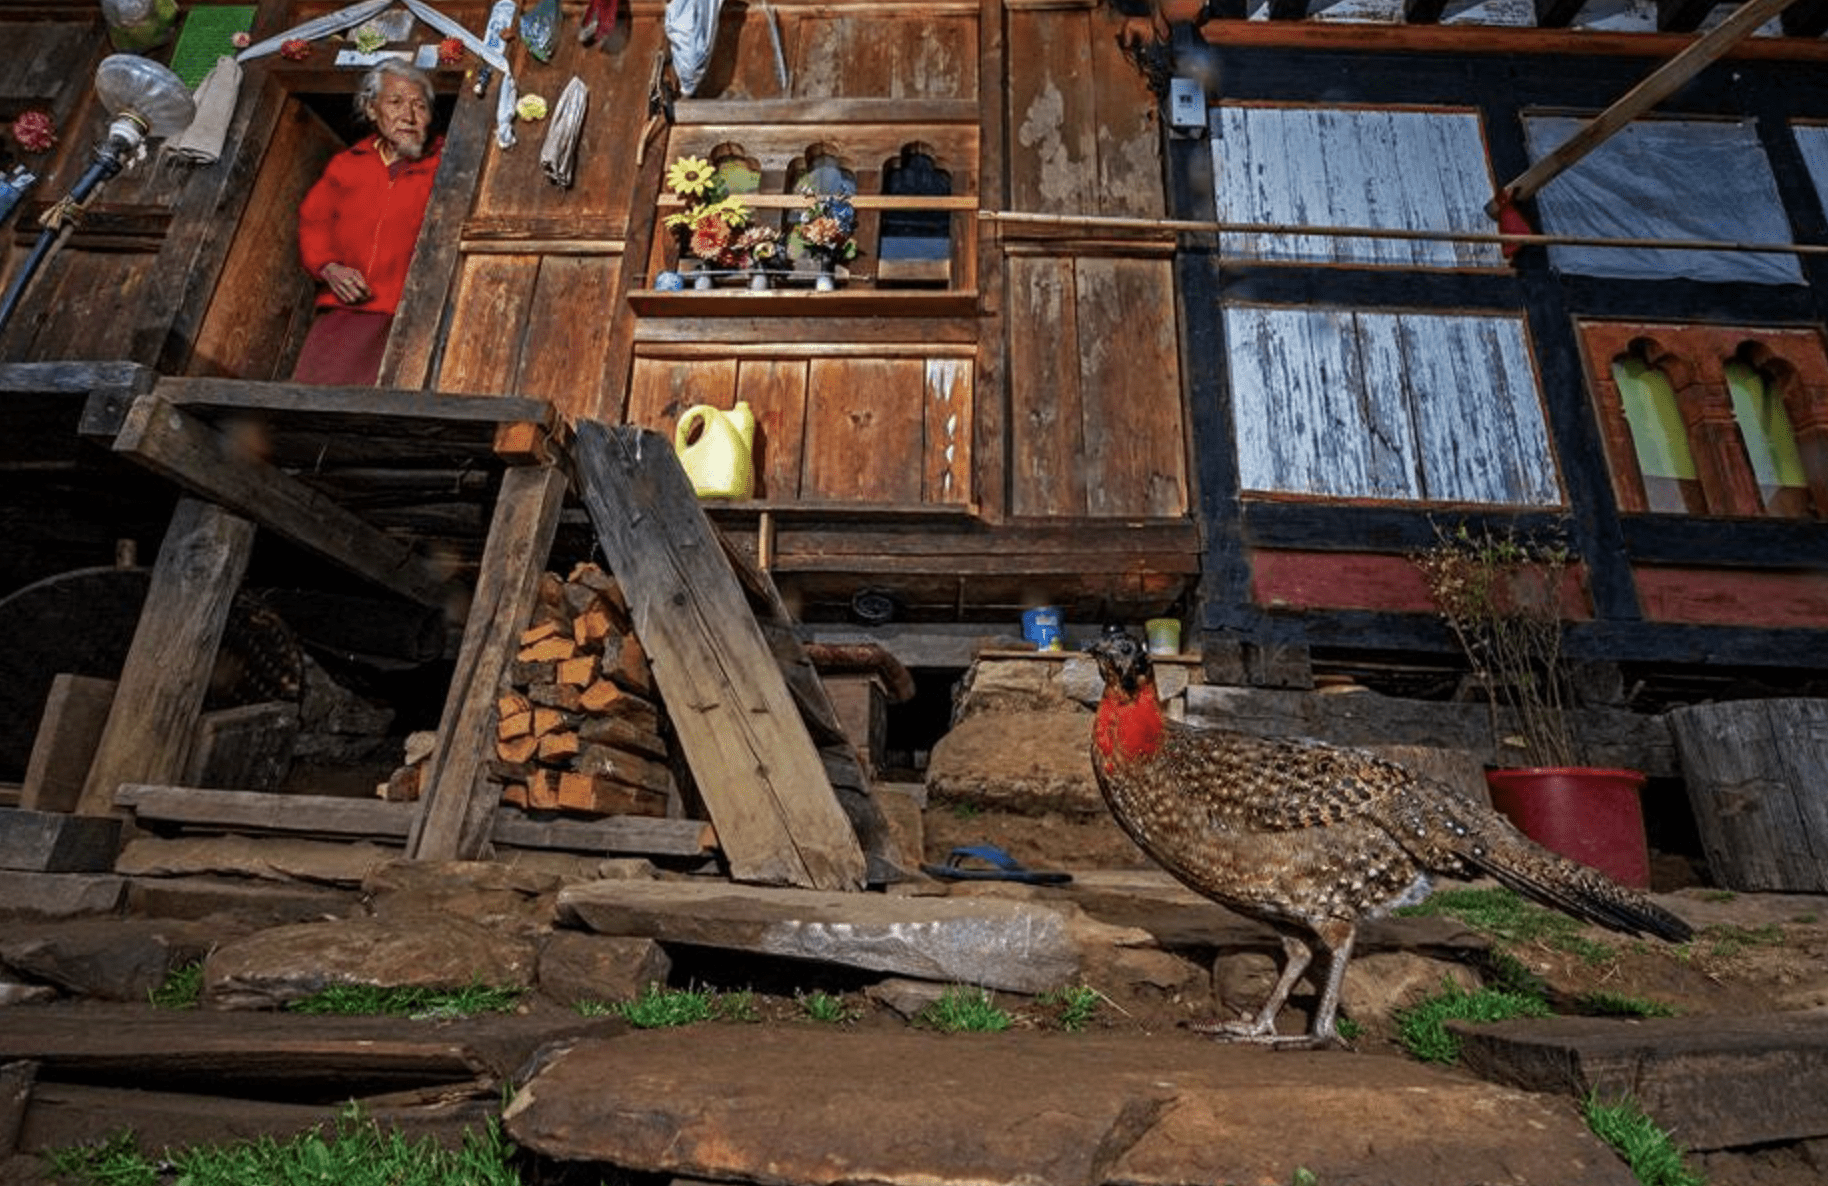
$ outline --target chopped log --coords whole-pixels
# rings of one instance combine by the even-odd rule
[[[503,742],[531,734],[533,725],[532,707],[529,703],[527,709],[503,716],[497,723],[497,738]],[[517,699],[525,701],[524,696]]]
[[[568,579],[574,583],[586,586],[596,592],[605,608],[612,616],[618,626],[626,629],[632,622],[629,604],[619,581],[609,573],[593,562],[585,561],[575,566]]]
[[[538,662],[563,660],[572,658],[576,651],[576,644],[568,637],[559,636],[555,635],[522,647],[516,657],[519,662]]]
[[[537,623],[522,631],[519,640],[521,646],[525,648],[554,637],[560,632],[561,627],[557,621],[549,619]]]
[[[563,809],[602,815],[628,815],[654,817],[665,817],[667,798],[664,794],[626,785],[603,776],[580,773],[558,774],[558,804]]]
[[[622,721],[648,732],[657,734],[659,729],[659,710],[653,703],[631,693],[623,692],[612,702],[581,722],[579,728],[586,741],[597,740],[614,741],[613,737],[596,735],[599,728],[610,728],[608,721]]]
[[[663,795],[672,793],[675,788],[672,772],[665,763],[600,744],[590,744],[582,747],[576,756],[574,768],[578,772],[602,776],[624,784],[654,791]]]
[[[552,810],[560,807],[559,788],[560,772],[540,768],[531,775],[527,784],[527,805],[531,810]]]
[[[593,714],[602,714],[610,712],[618,702],[631,696],[609,679],[599,679],[584,689],[579,696],[579,708]]]
[[[487,761],[486,769],[490,778],[501,783],[526,783],[537,767],[532,757],[515,761],[500,757]]]
[[[535,736],[541,737],[569,724],[565,712],[552,708],[540,706],[534,709],[532,731]]]
[[[529,686],[527,692],[529,699],[538,707],[555,709],[567,712],[578,712],[582,705],[582,694],[579,688],[560,682],[536,683]]]
[[[519,692],[511,689],[502,693],[497,700],[498,715],[503,719],[519,713],[530,713],[532,705],[528,698]]]
[[[648,656],[634,633],[622,635],[613,669],[608,670],[612,679],[622,686],[645,696],[653,695],[655,688]]]
[[[573,639],[580,649],[600,654],[605,650],[605,641],[610,637],[614,628],[610,615],[600,602],[593,599],[593,603],[573,618]]]
[[[669,751],[665,742],[653,728],[644,728],[637,722],[623,718],[612,717],[586,721],[580,724],[578,735],[587,742],[600,744],[639,755],[662,760],[667,759]]]
[[[529,731],[524,735],[498,741],[496,748],[497,757],[504,761],[516,763],[528,762],[536,754],[541,740]]]
[[[599,597],[596,591],[588,586],[568,581],[563,584],[562,603],[567,616],[574,621],[581,616],[590,611],[598,604]]]
[[[577,756],[580,752],[581,744],[578,734],[571,729],[563,729],[538,738],[537,755],[539,761],[556,765],[564,763]]]
[[[590,684],[594,679],[598,665],[598,658],[594,655],[584,655],[559,662],[556,674],[558,684],[581,688]]]
[[[407,765],[416,765],[428,759],[436,748],[438,734],[433,730],[418,730],[409,734],[404,743],[403,752],[403,762]]]
[[[387,781],[377,786],[377,797],[388,802],[412,802],[417,800],[420,794],[423,769],[422,765],[407,765],[396,770]]]
[[[507,670],[507,682],[516,687],[526,687],[534,684],[555,682],[557,665],[555,661],[547,661],[533,662],[517,660],[510,664]]]
[[[549,611],[563,610],[564,583],[552,572],[542,572],[539,577],[535,595],[537,605]]]
[[[525,810],[529,804],[529,795],[527,783],[522,782],[504,784],[502,791],[502,803]]]

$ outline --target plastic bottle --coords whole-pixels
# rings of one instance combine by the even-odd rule
[[[688,410],[679,420],[675,433],[675,450],[698,496],[702,498],[748,499],[752,497],[754,485],[753,450],[755,435],[755,420],[749,403],[740,400],[728,414],[709,405],[698,405]]]
[[[100,0],[112,45],[122,52],[143,53],[161,46],[171,40],[177,20],[178,0]]]

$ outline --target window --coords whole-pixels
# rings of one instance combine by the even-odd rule
[[[1543,188],[1537,197],[1546,232],[1575,236],[1632,239],[1727,241],[1762,244],[1792,242],[1791,226],[1752,121],[1638,120],[1623,127]],[[1550,246],[1550,260],[1557,269],[1575,273],[1631,279],[1691,278],[1704,281],[1803,284],[1797,257],[1790,254]],[[1580,117],[1529,116],[1523,120],[1533,158],[1541,159],[1587,123]]]
[[[1494,188],[1478,116],[1470,112],[1221,105],[1211,115],[1217,219],[1224,223],[1492,233],[1493,227],[1483,208]],[[1496,244],[1417,238],[1357,238],[1329,235],[1235,233],[1221,236],[1226,255],[1266,261],[1341,263],[1408,268],[1501,268],[1505,263]]]
[[[1617,498],[1623,511],[1745,517],[1821,518],[1828,503],[1828,353],[1820,336],[1808,331],[1589,323],[1580,327]]]
[[[1561,494],[1521,317],[1383,313],[1235,306],[1225,312],[1241,483],[1246,491],[1361,498],[1451,501],[1508,505],[1560,505]]]

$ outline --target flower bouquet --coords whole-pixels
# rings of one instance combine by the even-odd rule
[[[800,212],[796,233],[807,254],[816,261],[820,274],[819,289],[831,288],[830,275],[837,265],[855,258],[858,252],[854,237],[857,219],[854,205],[843,195],[808,193],[809,205]]]
[[[731,270],[747,267],[749,248],[739,246],[746,233],[751,215],[747,207],[729,194],[714,166],[700,157],[680,157],[669,166],[666,177],[668,188],[686,203],[685,208],[666,217],[665,224],[677,237],[681,257],[701,261],[701,274],[708,269]]]

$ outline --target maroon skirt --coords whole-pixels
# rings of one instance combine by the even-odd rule
[[[320,311],[312,323],[293,370],[293,380],[305,384],[339,386],[373,386],[378,375],[393,318],[391,314],[374,313],[352,308],[330,307]]]

